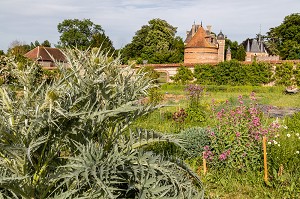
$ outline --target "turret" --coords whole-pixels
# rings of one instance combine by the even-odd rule
[[[221,30],[220,32],[217,36],[217,41],[219,45],[218,52],[218,62],[222,62],[224,61],[225,47],[225,37],[223,33],[222,32]]]
[[[231,59],[231,51],[230,46],[228,46],[226,54],[226,61],[230,61]]]

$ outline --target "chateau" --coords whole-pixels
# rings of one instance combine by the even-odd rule
[[[220,32],[216,37],[211,31],[211,26],[207,26],[206,31],[202,26],[202,24],[198,25],[194,24],[189,32],[187,30],[187,37],[184,42],[185,46],[184,55],[184,63],[216,63],[224,61],[225,54],[225,38],[224,34],[220,31]]]
[[[270,56],[267,51],[265,47],[265,45],[261,37],[261,34],[258,34],[258,38],[249,39],[249,38],[244,42],[244,46],[246,51],[246,56],[245,61],[255,61],[253,60],[260,61],[277,61],[279,60],[279,56]]]

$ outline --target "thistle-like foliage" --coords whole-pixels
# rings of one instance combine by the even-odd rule
[[[151,111],[157,107],[143,104],[139,101],[147,95],[148,90],[154,86],[143,72],[137,72],[128,67],[121,68],[119,59],[113,59],[99,51],[89,51],[69,50],[65,52],[68,62],[68,67],[58,63],[59,71],[59,77],[47,84],[39,74],[40,68],[34,64],[20,65],[11,61],[12,72],[17,79],[15,85],[2,85],[0,91],[0,197],[11,198],[149,198],[171,197],[182,198],[202,197],[199,191],[201,184],[200,180],[182,163],[166,159],[148,152],[143,152],[143,147],[149,143],[164,141],[179,142],[173,138],[162,136],[141,129],[138,134],[128,132],[128,125],[139,117]]]

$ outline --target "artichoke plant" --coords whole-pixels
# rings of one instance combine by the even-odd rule
[[[35,63],[25,64],[19,64],[12,61],[8,63],[12,69],[13,76],[17,78],[14,85],[1,84],[0,92],[0,198],[62,198],[203,198],[203,189],[200,179],[181,161],[174,158],[164,157],[146,150],[144,146],[150,143],[167,141],[177,143],[181,142],[170,136],[166,136],[145,129],[130,130],[129,125],[139,117],[148,113],[157,108],[153,105],[142,103],[143,99],[154,85],[143,71],[136,71],[129,67],[121,67],[120,58],[113,59],[100,51],[81,51],[76,49],[64,51],[68,62],[67,68],[64,63],[58,63],[59,75],[50,82],[43,79],[38,73],[40,69]]]

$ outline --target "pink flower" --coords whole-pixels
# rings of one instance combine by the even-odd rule
[[[240,137],[241,133],[240,135],[240,132],[236,132],[236,137]]]
[[[251,92],[250,97],[251,100],[254,101],[256,100],[255,93],[253,92]]]
[[[205,147],[204,145],[204,150],[207,151],[209,150],[209,146],[207,144]]]

